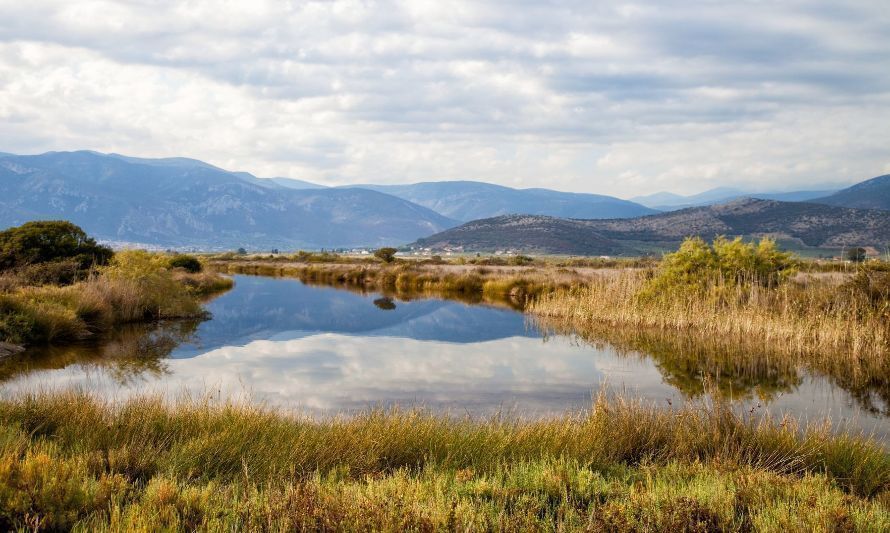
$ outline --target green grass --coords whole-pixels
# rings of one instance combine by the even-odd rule
[[[827,428],[796,428],[793,424],[739,419],[721,405],[668,412],[630,402],[600,399],[589,412],[543,420],[453,418],[415,411],[369,411],[349,418],[303,419],[255,406],[190,403],[171,405],[148,397],[115,406],[75,392],[34,394],[0,401],[0,525],[7,529],[152,530],[581,530],[624,531],[733,530],[886,530],[890,525],[890,458],[880,446],[859,437],[832,434]]]
[[[149,254],[145,252],[129,251],[116,254],[111,264],[92,274],[88,279],[69,285],[14,286],[0,293],[0,341],[26,345],[68,343],[97,338],[119,324],[164,319],[201,317],[204,313],[198,298],[233,287],[232,280],[213,273],[189,273],[183,270],[172,270],[167,266],[168,258],[161,254]]]

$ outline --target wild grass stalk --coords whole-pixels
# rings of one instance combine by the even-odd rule
[[[419,411],[373,410],[349,418],[305,419],[250,405],[216,405],[205,402],[170,405],[156,398],[140,398],[117,406],[79,393],[37,393],[0,401],[0,523],[8,528],[83,529],[348,529],[369,524],[380,530],[490,529],[724,530],[852,527],[879,530],[890,525],[887,503],[890,486],[890,459],[883,449],[861,437],[834,434],[826,427],[797,428],[793,423],[739,418],[721,405],[665,411],[627,400],[600,398],[589,412],[543,420],[454,418]]]

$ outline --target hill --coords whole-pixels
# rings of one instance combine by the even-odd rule
[[[829,195],[812,200],[813,202],[831,205],[854,208],[890,210],[890,173],[870,179]]]
[[[657,211],[629,201],[603,195],[561,192],[542,188],[516,189],[493,184],[471,181],[447,181],[443,182],[425,182],[408,185],[360,185],[364,187],[387,193],[426,207],[450,218],[466,221],[516,213],[554,216],[564,218],[583,218],[592,219],[633,217],[656,213]]]
[[[632,201],[660,211],[671,211],[685,208],[712,205],[729,202],[745,198],[752,198],[793,202],[805,202],[831,194],[835,190],[810,190],[779,192],[752,192],[726,187],[718,187],[695,195],[683,196],[668,192],[662,192],[631,198]]]
[[[656,246],[672,247],[688,236],[697,235],[710,240],[717,235],[736,236],[768,236],[796,241],[807,247],[846,247],[857,245],[890,246],[890,212],[844,208],[808,203],[784,202],[769,200],[745,199],[715,206],[699,207],[631,219],[591,220],[570,220],[539,216],[505,216],[471,222],[417,241],[416,246],[437,249],[452,248],[467,251],[490,251],[500,249],[515,249],[527,252],[592,255],[638,253]]]
[[[249,249],[375,246],[401,244],[453,226],[456,222],[423,207],[381,192],[355,188],[296,190],[240,172],[229,172],[199,161],[181,158],[151,160],[81,151],[77,152],[54,152],[33,156],[0,156],[0,228],[36,219],[68,219],[100,239],[171,247],[234,248],[242,246]]]

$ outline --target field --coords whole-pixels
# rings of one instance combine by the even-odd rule
[[[832,434],[824,427],[797,428],[792,421],[772,422],[738,418],[720,404],[669,412],[642,406],[626,400],[601,397],[589,412],[540,421],[454,418],[413,411],[371,411],[347,419],[307,420],[248,405],[217,405],[205,401],[171,405],[147,397],[118,406],[75,393],[45,393],[0,401],[0,523],[7,529],[100,531],[105,530],[346,530],[429,531],[440,530],[749,531],[882,531],[890,527],[890,459],[883,449],[859,437]]]

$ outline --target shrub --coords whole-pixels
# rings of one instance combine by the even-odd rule
[[[397,252],[397,248],[385,247],[379,249],[374,252],[374,256],[380,259],[386,263],[392,263],[395,259],[395,255]]]
[[[182,254],[174,256],[170,261],[169,264],[171,268],[180,268],[190,273],[198,273],[203,270],[203,266],[199,259],[195,256]]]
[[[790,253],[780,251],[772,239],[765,238],[757,242],[746,243],[740,238],[729,240],[723,237],[717,237],[710,246],[700,238],[687,238],[677,251],[664,257],[660,268],[643,290],[643,296],[653,296],[660,293],[706,291],[717,286],[742,286],[752,284],[768,287],[776,286],[795,272],[796,264]]]
[[[95,264],[104,266],[114,254],[110,248],[99,245],[79,227],[67,221],[34,221],[0,232],[0,269],[18,268],[36,264],[67,260],[74,260],[82,270]]]

